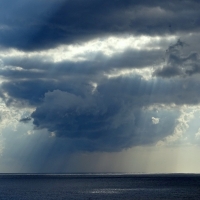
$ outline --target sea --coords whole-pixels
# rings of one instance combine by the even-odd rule
[[[179,199],[192,200],[200,200],[200,174],[117,174],[107,173],[105,174],[0,174],[0,200],[74,200],[139,200],[154,200],[158,199],[169,200]]]

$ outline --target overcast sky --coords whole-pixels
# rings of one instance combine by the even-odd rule
[[[0,172],[47,172],[117,172],[148,173],[187,172],[198,173],[200,161],[198,157],[200,150],[200,45],[200,2],[196,0],[170,0],[166,1],[154,0],[56,0],[2,0],[0,8],[0,156]]]

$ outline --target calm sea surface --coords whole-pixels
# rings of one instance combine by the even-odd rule
[[[0,174],[0,200],[36,200],[40,199],[49,200],[57,199],[55,200],[67,199],[71,200],[75,199],[92,200],[113,200],[124,199],[139,200],[148,199],[146,200],[165,199],[169,200],[178,199],[195,200],[200,198],[200,175],[188,174],[143,175],[125,175],[101,174],[95,175],[93,174],[65,175],[27,174]]]

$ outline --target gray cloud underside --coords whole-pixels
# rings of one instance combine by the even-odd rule
[[[181,2],[177,0],[163,1],[162,2],[157,0],[147,1],[127,0],[121,1],[115,0],[107,2],[100,0],[93,1],[91,0],[87,0],[83,2],[79,0],[69,1],[49,1],[45,0],[27,1],[21,0],[14,2],[4,0],[0,9],[0,42],[2,46],[9,47],[14,47],[19,49],[30,50],[45,49],[65,43],[67,44],[80,42],[85,40],[89,40],[96,37],[125,34],[163,35],[175,33],[178,34],[189,31],[199,31],[200,6],[199,2],[194,0]]]

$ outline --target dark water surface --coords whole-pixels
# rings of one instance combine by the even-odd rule
[[[196,174],[172,174],[130,175],[126,174],[116,175],[100,174],[96,175],[92,174],[82,174],[64,175],[58,174],[54,175],[38,174],[0,174],[0,200],[36,200],[40,199],[47,200],[75,199],[92,200],[115,200],[122,199],[141,200],[145,199],[149,200],[160,199],[165,199],[169,200],[178,199],[183,199],[192,200],[200,199],[200,175]]]

